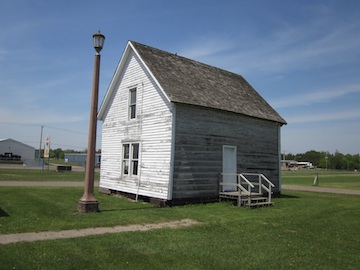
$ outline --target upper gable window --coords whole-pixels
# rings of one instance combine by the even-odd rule
[[[137,93],[137,89],[135,88],[133,88],[129,90],[129,119],[135,119],[137,115],[136,111]]]

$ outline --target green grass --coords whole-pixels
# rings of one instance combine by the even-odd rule
[[[70,172],[57,172],[53,170],[44,170],[20,169],[0,169],[0,181],[84,181],[85,176],[85,172],[72,171]],[[95,180],[99,180],[99,173],[95,173]]]
[[[99,201],[101,213],[81,214],[76,212],[77,201],[82,195],[82,188],[24,188],[0,187],[0,205],[3,215],[0,219],[0,233],[6,233],[120,225],[152,223],[189,218],[203,222],[203,224],[187,228],[167,229],[144,232],[133,232],[69,239],[12,244],[0,246],[0,269],[240,269],[360,269],[360,258],[358,254],[360,247],[360,197],[355,195],[344,195],[295,191],[286,191],[282,198],[277,198],[273,207],[250,210],[233,206],[227,203],[218,203],[191,205],[168,208],[157,208],[148,203],[134,202],[118,197],[95,194]]]
[[[315,176],[318,174],[318,186],[321,187],[332,188],[347,189],[356,190],[360,190],[360,173],[358,172],[332,171],[318,170],[301,170],[297,171],[288,171],[282,172],[282,183],[288,185],[313,186]]]

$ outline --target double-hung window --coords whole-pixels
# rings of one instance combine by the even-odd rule
[[[137,114],[136,113],[137,93],[137,89],[135,88],[133,88],[129,90],[129,119],[135,119]]]
[[[138,175],[139,155],[139,143],[125,143],[127,144],[123,144],[123,162],[122,160],[123,166],[123,175],[134,176]]]

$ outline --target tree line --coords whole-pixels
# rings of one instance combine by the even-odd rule
[[[87,152],[86,148],[84,151],[77,151],[69,149],[64,150],[60,148],[55,148],[57,149],[50,149],[49,154],[49,158],[54,159],[64,159],[65,155],[65,153],[71,153],[84,154],[88,153]],[[44,151],[42,148],[41,153],[43,155],[41,155],[43,158]],[[100,149],[95,152],[97,153],[101,153],[101,151]],[[39,151],[37,150],[36,150],[37,152]]]
[[[326,151],[319,152],[314,150],[312,150],[305,153],[298,154],[294,154],[288,153],[290,154],[283,155],[282,159],[289,160],[304,161],[308,161],[312,163],[315,167],[320,168],[328,169],[347,170],[360,170],[360,154],[353,155],[347,154],[343,154],[336,150],[334,154],[330,153]]]

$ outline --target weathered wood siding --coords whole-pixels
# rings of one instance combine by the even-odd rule
[[[103,188],[136,194],[164,199],[168,199],[171,153],[172,119],[171,105],[146,70],[141,62],[135,54],[131,52],[128,58],[122,73],[118,80],[115,92],[104,118],[102,129],[102,153],[100,183],[100,187]],[[133,177],[123,176],[121,171],[122,151],[122,144],[128,142],[140,142],[140,150],[139,173],[138,177]],[[137,86],[137,118],[132,120],[128,120],[128,103],[129,89]]]
[[[279,130],[278,125],[274,122],[250,117],[238,114],[196,106],[181,104],[176,104],[176,128],[173,187],[173,199],[194,198],[212,198],[217,196],[219,175],[222,171],[222,146],[225,145],[237,146],[237,167],[238,173],[247,172],[264,173],[265,176],[276,185],[275,192],[279,191],[279,169],[278,134]]]

